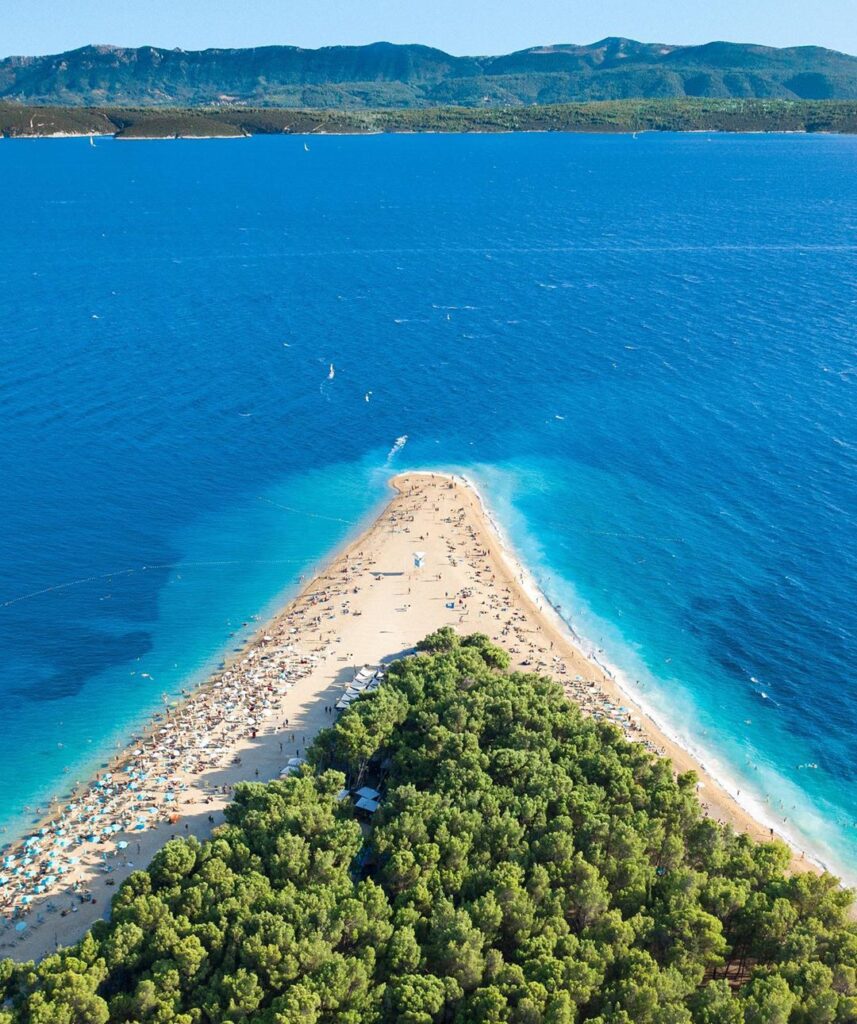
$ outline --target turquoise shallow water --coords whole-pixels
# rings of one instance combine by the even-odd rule
[[[506,534],[576,629],[618,669],[664,721],[784,831],[850,877],[857,876],[857,798],[855,794],[855,313],[857,309],[857,140],[831,137],[648,137],[572,136],[317,138],[308,154],[299,139],[150,143],[74,140],[0,143],[4,215],[0,220],[0,481],[0,713],[0,817],[12,834],[36,804],[100,760],[168,694],[205,673],[323,557],[379,507],[391,468],[460,468],[478,481]]]

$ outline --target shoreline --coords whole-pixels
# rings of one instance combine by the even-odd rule
[[[0,877],[3,873],[2,856],[7,848],[19,845],[23,837],[39,829],[52,817],[50,809],[53,805],[63,804],[88,787],[93,779],[116,763],[130,747],[135,737],[145,738],[150,734],[154,722],[168,709],[200,692],[214,677],[240,658],[243,652],[257,640],[268,624],[274,622],[290,604],[298,600],[317,577],[372,526],[390,502],[389,475],[385,493],[370,508],[349,524],[344,536],[330,548],[305,561],[301,560],[302,572],[265,600],[257,612],[247,615],[247,622],[235,627],[212,652],[203,658],[197,666],[186,671],[157,697],[153,694],[149,710],[138,710],[133,718],[115,726],[92,754],[69,765],[39,792],[29,797],[29,803],[18,812],[8,817],[0,831]]]
[[[520,576],[522,589],[537,606],[541,615],[561,633],[565,633],[583,658],[592,663],[620,693],[670,744],[684,753],[692,763],[692,770],[712,780],[724,796],[729,800],[763,832],[761,842],[777,836],[793,851],[793,868],[826,871],[836,875],[836,871],[810,850],[801,850],[801,843],[768,814],[763,804],[751,794],[742,793],[732,777],[725,777],[716,753],[699,746],[691,739],[680,734],[657,707],[653,707],[620,667],[614,663],[591,641],[577,631],[572,623],[566,620],[552,601],[490,509],[477,483],[463,471],[457,474],[470,487],[478,500],[483,514],[495,533],[503,556],[511,571]],[[710,767],[713,761],[718,768]],[[675,762],[674,755],[667,754]],[[736,824],[736,828],[748,829]],[[794,860],[799,852],[800,860]]]
[[[470,128],[466,129],[406,128],[387,129],[383,128],[356,129],[352,131],[319,129],[314,131],[254,131],[244,130],[238,133],[215,134],[127,134],[121,131],[113,132],[0,133],[0,140],[15,140],[85,139],[90,137],[120,141],[196,141],[272,137],[303,139],[314,137],[355,137],[428,135],[433,136],[460,136],[483,135],[497,136],[520,135],[598,135],[634,138],[644,135],[663,135],[770,136],[797,136],[852,137],[857,134],[857,129],[850,131],[844,128],[837,130],[797,128],[661,128],[647,127],[638,129],[601,125],[596,127],[534,128]]]
[[[101,913],[117,883],[150,857],[172,835],[208,836],[218,823],[236,782],[275,779],[289,757],[301,755],[319,730],[333,722],[332,706],[356,671],[364,664],[378,665],[410,651],[419,639],[445,624],[464,632],[485,632],[509,651],[513,668],[550,674],[587,713],[614,721],[628,736],[671,758],[676,771],[696,770],[705,788],[700,797],[708,813],[763,841],[770,839],[769,830],[753,816],[612,677],[610,667],[595,663],[582,649],[582,640],[556,611],[505,538],[476,486],[461,474],[413,472],[392,476],[390,499],[367,515],[291,597],[286,587],[278,599],[286,602],[235,650],[229,651],[216,671],[164,711],[152,715],[141,733],[67,801],[59,824],[54,814],[33,830],[35,836],[10,865],[5,855],[3,875],[30,862],[37,865],[36,883],[16,872],[11,882],[21,887],[10,904],[8,887],[0,888],[6,922],[0,937],[0,956],[37,960],[57,946],[73,943]],[[426,569],[413,567],[413,548],[426,548]],[[791,865],[796,871],[813,867],[794,856]]]

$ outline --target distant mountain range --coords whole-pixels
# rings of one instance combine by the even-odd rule
[[[621,38],[608,38],[589,45],[550,45],[492,57],[456,57],[426,46],[383,43],[306,49],[289,46],[195,51],[90,46],[51,56],[6,58],[0,62],[0,100],[71,106],[209,106],[218,104],[307,108],[421,108],[441,106],[492,107],[618,99],[734,98],[779,99],[857,99],[857,57],[818,47],[775,48],[715,41],[698,47],[649,44]]]

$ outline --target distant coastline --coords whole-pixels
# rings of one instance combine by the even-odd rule
[[[777,101],[720,99],[669,99],[661,100],[620,100],[488,108],[450,107],[411,109],[324,110],[242,106],[153,108],[36,106],[0,102],[0,135],[4,138],[42,138],[108,136],[123,139],[157,139],[241,138],[256,135],[561,132],[638,134],[645,132],[805,133],[857,134],[857,100]]]

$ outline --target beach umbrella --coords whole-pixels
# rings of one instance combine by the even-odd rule
[[[127,841],[122,840],[116,843],[118,849],[122,850],[126,849],[129,845]]]
[[[27,922],[23,921],[19,921],[16,925],[15,931],[22,932],[27,928]]]

